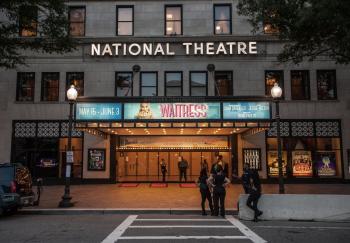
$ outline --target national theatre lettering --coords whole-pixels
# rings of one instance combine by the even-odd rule
[[[93,56],[172,56],[179,55],[170,43],[109,43],[105,44],[93,43],[91,46],[90,55]],[[183,49],[182,53],[186,55],[253,55],[258,54],[257,49],[257,42],[185,42],[180,44]]]

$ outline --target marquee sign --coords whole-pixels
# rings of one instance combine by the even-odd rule
[[[77,103],[76,106],[76,112],[75,116],[76,120],[121,120],[122,116],[121,117],[122,109],[122,104],[120,103]]]
[[[217,55],[254,55],[258,54],[257,47],[257,42],[253,41],[246,42],[242,41],[236,42],[233,41],[229,42],[194,42],[172,43],[108,43],[104,44],[98,43],[92,43],[90,49],[90,55],[94,57],[105,56],[156,56],[195,55],[206,55],[210,56]]]
[[[153,119],[160,120],[164,119],[169,120],[193,120],[220,119],[221,117],[220,102],[214,103],[128,103],[124,104],[124,119]]]
[[[223,119],[238,120],[257,120],[270,119],[271,117],[270,105],[269,102],[224,102],[223,105]]]

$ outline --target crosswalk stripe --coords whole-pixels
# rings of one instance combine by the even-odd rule
[[[137,219],[134,221],[201,221],[205,222],[203,221],[212,222],[227,222],[227,220],[225,219],[166,219],[162,218],[164,219]]]
[[[137,217],[139,215],[130,215],[111,233],[100,243],[115,243],[126,230],[134,221]]]
[[[237,228],[236,226],[232,225],[137,225],[133,226],[129,226],[128,228]]]
[[[226,219],[234,225],[245,235],[251,240],[255,243],[264,243],[268,241],[266,241],[252,231],[246,226],[232,216],[227,216]]]
[[[120,240],[178,240],[197,239],[250,239],[246,236],[126,236],[124,237],[119,237]]]

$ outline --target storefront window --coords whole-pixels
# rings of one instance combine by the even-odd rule
[[[22,7],[20,8],[19,27],[19,36],[24,37],[33,37],[37,36],[38,15],[38,9],[35,7]]]
[[[157,72],[141,72],[141,96],[157,96]]]
[[[291,95],[293,100],[309,100],[310,98],[310,92],[309,75],[309,71],[305,70],[295,70],[291,71]]]
[[[321,100],[332,100],[337,99],[336,80],[336,71],[334,70],[317,70],[317,81],[318,99]]]
[[[133,6],[117,6],[117,35],[120,36],[129,36],[133,35],[133,17],[134,19],[133,13],[134,15],[133,10],[134,12]]]
[[[75,7],[69,7],[69,28],[70,32],[69,32],[71,36],[85,36],[85,7],[79,7],[73,6]]]
[[[279,83],[278,84],[284,91],[284,82],[283,71],[278,70],[273,70],[269,71],[265,71],[265,95],[271,97],[271,90],[275,83]],[[285,92],[282,93],[282,97],[283,99],[284,95]]]
[[[70,85],[74,85],[76,89],[78,92],[78,96],[83,96],[84,94],[84,73],[82,72],[68,72],[67,74],[66,85],[66,89],[67,91],[70,87]],[[67,100],[67,97],[66,98]]]
[[[190,95],[193,96],[207,96],[207,72],[190,72]]]
[[[34,97],[35,77],[35,73],[33,72],[21,72],[17,73],[17,95],[16,100],[19,101],[34,101]]]
[[[165,96],[182,96],[182,72],[165,72]]]
[[[218,5],[214,5],[214,33],[218,35],[223,34],[230,34],[232,33],[231,16],[231,6],[230,4],[220,5],[222,4]]]
[[[116,75],[116,96],[120,97],[131,96],[133,95],[133,76],[132,72],[117,72]]]
[[[182,6],[165,6],[165,31],[165,35],[182,35]]]
[[[41,100],[44,101],[58,101],[59,99],[59,73],[57,72],[53,73],[42,73],[42,87]]]
[[[232,72],[230,71],[218,71],[216,72],[215,73],[215,95],[218,96],[232,96],[233,94],[233,87]]]

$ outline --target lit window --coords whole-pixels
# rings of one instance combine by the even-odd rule
[[[38,9],[35,7],[22,7],[20,8],[19,27],[19,35],[22,37],[33,37],[37,36],[38,15]]]
[[[133,15],[133,10],[134,12],[133,6],[117,6],[117,35],[120,36],[129,36],[133,35],[133,20],[134,16]]]
[[[73,36],[85,36],[85,7],[77,7],[73,6],[75,7],[69,7],[69,27],[70,35]]]
[[[165,35],[182,35],[182,6],[165,6]]]
[[[230,4],[227,4],[223,5],[214,5],[214,33],[218,35],[223,34],[230,34],[232,33],[231,16],[232,18],[231,11],[231,6]]]
[[[271,90],[275,83],[279,83],[278,84],[284,91],[284,84],[283,71],[277,70],[279,71],[272,70],[274,71],[265,71],[265,95],[271,97]],[[284,92],[282,92],[282,99],[284,96]]]
[[[232,72],[230,71],[216,71],[215,74],[215,96],[232,96],[233,94],[233,85]]]
[[[44,72],[46,73],[42,73],[42,87],[41,100],[44,101],[58,101],[59,99],[59,73],[57,72],[52,72],[54,73],[48,72]]]
[[[82,72],[69,72],[68,74],[67,72],[66,86],[66,90],[68,90],[70,86],[70,85],[74,85],[76,89],[78,92],[78,96],[83,96],[84,94],[84,73]],[[67,100],[67,97],[66,98]]]

